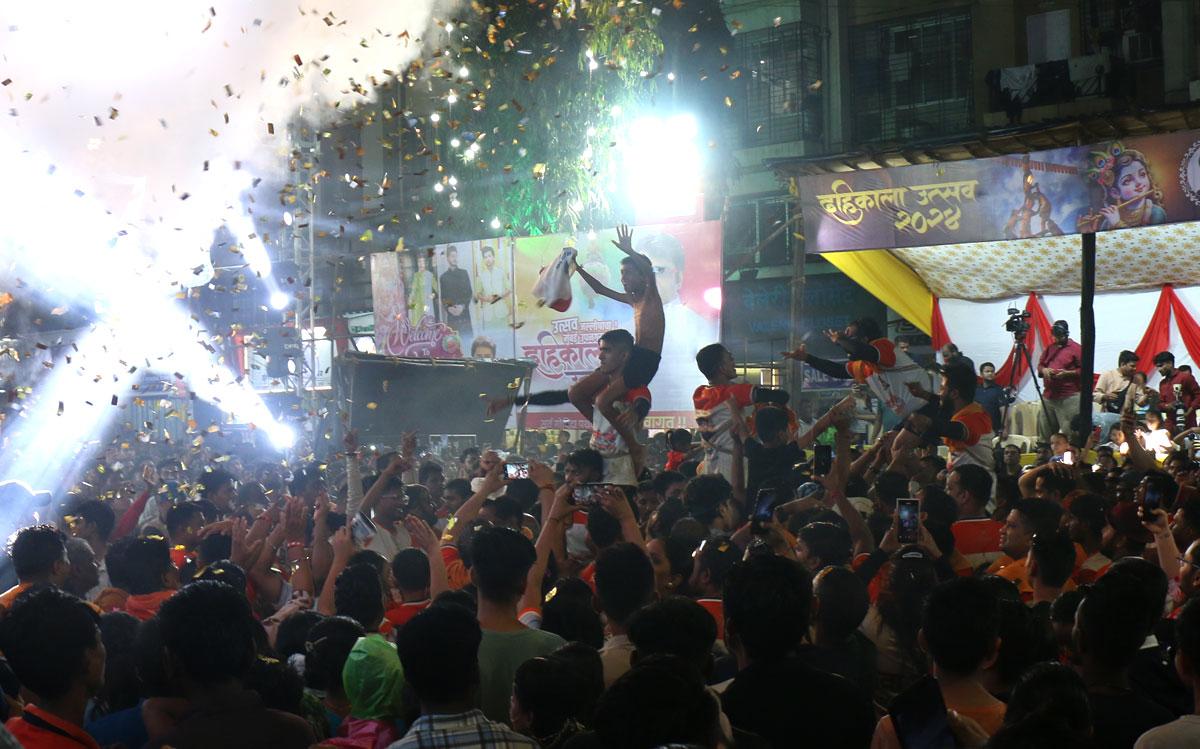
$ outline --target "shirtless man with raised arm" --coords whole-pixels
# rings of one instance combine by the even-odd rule
[[[631,306],[634,314],[635,346],[621,372],[610,375],[598,369],[573,385],[568,392],[571,403],[582,412],[593,406],[615,427],[628,446],[637,464],[641,464],[645,449],[637,440],[632,417],[620,418],[615,405],[631,390],[648,386],[656,374],[660,364],[665,332],[665,315],[652,263],[648,257],[633,250],[631,229],[626,225],[617,227],[617,239],[612,243],[627,256],[621,260],[621,279],[624,292],[618,292],[608,288],[577,264],[575,269],[588,286],[598,294]]]

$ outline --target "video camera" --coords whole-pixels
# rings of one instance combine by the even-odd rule
[[[1023,339],[1030,329],[1030,324],[1028,320],[1031,316],[1030,311],[1023,311],[1016,308],[1007,308],[1008,318],[1004,325],[1004,329],[1008,332],[1012,333],[1016,338]]]

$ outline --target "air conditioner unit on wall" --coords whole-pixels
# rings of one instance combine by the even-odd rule
[[[1143,32],[1126,31],[1122,39],[1122,54],[1127,62],[1138,62],[1157,58],[1155,35]]]

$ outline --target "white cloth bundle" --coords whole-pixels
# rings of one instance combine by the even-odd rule
[[[543,268],[533,289],[539,307],[548,305],[553,309],[559,312],[564,312],[571,306],[572,294],[570,281],[574,260],[577,252],[575,248],[568,247],[563,249],[562,254],[550,265]]]

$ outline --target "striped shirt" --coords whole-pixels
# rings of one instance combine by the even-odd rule
[[[459,714],[439,715],[423,715],[415,721],[403,739],[392,744],[388,749],[456,749],[470,747],[481,747],[491,749],[537,749],[537,743],[528,737],[514,731],[504,724],[488,720],[480,710],[473,710]]]

